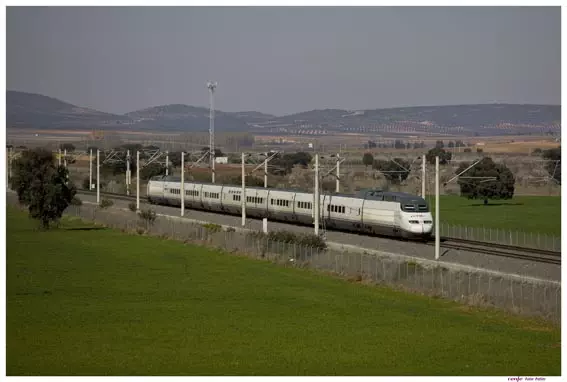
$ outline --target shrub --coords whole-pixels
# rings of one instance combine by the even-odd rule
[[[209,232],[214,233],[222,231],[222,227],[220,225],[211,223],[201,225]]]
[[[83,204],[82,201],[82,200],[75,196],[71,201],[70,204],[73,205],[79,206]]]
[[[249,234],[251,237],[258,238],[266,238],[271,241],[283,242],[290,243],[295,243],[301,246],[312,247],[320,250],[324,250],[327,248],[327,244],[322,237],[311,234],[301,234],[288,231],[272,231],[267,234],[260,232],[253,232]]]
[[[155,221],[157,217],[157,215],[155,211],[151,209],[144,209],[146,210],[141,210],[139,213],[139,217],[149,225],[152,225]]]
[[[134,202],[132,202],[128,204],[128,209],[129,207],[130,211],[135,212],[137,211],[137,204]]]
[[[107,198],[103,198],[100,203],[99,207],[102,209],[104,209],[112,206],[114,203],[113,201]]]

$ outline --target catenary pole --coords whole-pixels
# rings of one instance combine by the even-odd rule
[[[92,178],[92,167],[93,157],[92,148],[90,149],[89,160],[90,158],[89,165],[89,190],[92,190],[93,183]]]
[[[268,158],[266,158],[266,160],[264,162],[264,188],[267,188],[268,180]]]
[[[242,181],[242,197],[241,201],[242,205],[241,210],[242,208],[242,221],[241,223],[243,227],[245,226],[246,218],[246,198],[245,179],[246,175],[245,174],[245,155],[246,154],[242,153],[242,175],[241,173]]]
[[[137,176],[136,195],[136,209],[139,210],[140,208],[140,162],[139,164],[140,153],[138,150],[136,153],[136,168]]]
[[[127,150],[126,165],[126,187],[127,195],[130,195],[130,187],[131,179],[130,160],[130,152],[131,151]]]
[[[97,193],[97,205],[100,205],[100,151],[101,150],[97,149],[97,183],[96,187]]]
[[[435,167],[436,172],[435,175],[435,192],[436,196],[435,203],[435,259],[438,260],[440,252],[440,230],[439,223],[440,219],[439,196],[439,156],[436,156]]]
[[[11,167],[11,148],[8,148],[6,152],[6,167],[7,165],[6,172],[6,189],[9,190],[9,182],[11,174],[10,175]]]
[[[421,195],[424,200],[426,196],[425,194],[426,190],[425,189],[426,183],[425,179],[426,175],[426,158],[425,154],[423,155],[422,156],[422,177],[421,181],[422,185],[421,186]]]
[[[184,182],[184,174],[185,170],[184,165],[184,161],[185,157],[184,156],[185,154],[183,150],[181,153],[181,191],[180,189],[181,195],[181,207],[180,216],[184,216],[185,205],[184,200],[185,193]]]
[[[169,174],[168,175],[169,159],[169,151],[166,151],[166,155],[165,168],[165,175],[168,176]]]
[[[336,174],[336,193],[339,193],[340,191],[340,154],[341,153],[337,154]]]
[[[266,158],[264,162],[264,188],[267,188],[268,180],[268,158]],[[267,233],[267,217],[264,217],[263,220],[263,232],[266,233]]]
[[[314,227],[314,234],[318,237],[319,231],[319,205],[320,201],[319,192],[319,157],[317,153],[315,156],[315,168],[314,191],[314,220],[315,218]]]

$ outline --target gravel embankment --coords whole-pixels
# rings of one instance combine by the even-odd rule
[[[524,260],[501,257],[485,254],[441,248],[441,260],[448,263],[452,263],[506,273],[557,281],[561,280],[561,266]],[[434,247],[422,244],[342,232],[327,231],[327,241],[332,242],[352,245],[372,250],[376,250],[431,260],[434,259]],[[185,218],[206,221],[213,223],[241,227],[241,217],[193,210],[185,210]],[[297,232],[312,232],[314,228],[268,221],[268,230],[287,230]],[[159,213],[174,216],[180,216],[180,208],[152,205],[151,207]],[[246,222],[246,229],[262,230],[262,220],[248,218]],[[96,202],[96,196],[89,194],[80,194],[78,195],[84,202]],[[120,208],[127,208],[130,201],[115,199],[114,206]]]

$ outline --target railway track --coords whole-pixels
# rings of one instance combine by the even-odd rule
[[[496,256],[520,259],[543,263],[556,264],[561,265],[561,252],[557,252],[553,251],[494,243],[476,241],[449,237],[441,237],[441,249],[467,251],[492,255]],[[101,192],[100,196],[107,196],[115,199],[132,201],[136,199],[136,196],[105,192]],[[95,195],[96,192],[85,190],[79,190],[81,194]],[[140,197],[140,202],[147,202],[147,197]],[[433,246],[435,241],[431,241],[424,244],[425,245]]]
[[[505,257],[559,265],[561,264],[561,252],[557,252],[523,247],[505,245],[503,244],[490,243],[454,238],[441,238],[441,250],[445,249],[464,250],[473,252]],[[427,245],[434,245],[434,243],[427,243]]]

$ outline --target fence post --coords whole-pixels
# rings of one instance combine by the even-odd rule
[[[558,292],[560,289],[556,287],[555,292],[556,290],[555,297],[555,312],[556,316],[558,311],[559,311],[559,320],[561,317],[561,312],[559,308],[558,297]]]
[[[452,298],[452,273],[454,273],[450,270],[448,274],[449,276],[449,280],[448,284],[449,290],[449,298]]]
[[[535,284],[532,283],[532,303],[534,309],[536,304],[535,299]],[[545,302],[545,290],[546,286],[544,284],[544,297],[543,301]]]
[[[512,307],[514,310],[515,306],[514,295],[512,283],[512,279],[510,279],[510,289],[512,300]]]

